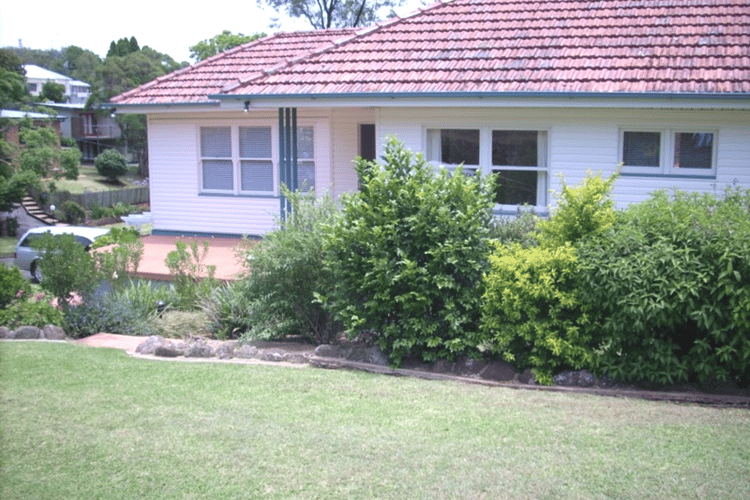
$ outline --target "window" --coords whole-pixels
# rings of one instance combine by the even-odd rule
[[[231,127],[201,127],[201,147],[203,190],[217,190],[232,191],[234,187],[234,171],[232,158]]]
[[[478,129],[427,129],[427,159],[453,170],[457,165],[464,164],[464,172],[469,174],[479,171],[495,177],[495,203],[501,208],[512,210],[518,205],[529,205],[542,207],[546,205],[547,178],[546,155],[546,132],[534,130],[494,130],[490,128]]]
[[[239,143],[241,192],[266,193],[274,191],[274,169],[272,157],[271,127],[239,127]]]
[[[298,165],[298,172],[297,179],[299,190],[308,191],[315,188],[315,172],[314,149],[314,128],[310,126],[298,127],[297,147]]]
[[[707,131],[698,131],[690,132],[666,130],[662,131],[646,131],[625,130],[621,131],[621,152],[622,172],[626,175],[672,175],[711,176],[715,175],[715,149],[714,145],[715,133]]]

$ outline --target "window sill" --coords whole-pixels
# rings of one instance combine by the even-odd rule
[[[645,177],[650,178],[691,179],[716,180],[716,174],[712,173],[703,175],[693,174],[671,174],[657,173],[651,174],[647,173],[627,172],[621,172],[621,177]]]
[[[197,196],[204,197],[220,197],[243,198],[248,198],[271,199],[278,199],[281,197],[276,194],[269,194],[265,195],[261,194],[230,193],[207,192],[199,192]]]

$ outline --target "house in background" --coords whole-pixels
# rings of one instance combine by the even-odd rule
[[[90,95],[90,85],[58,73],[53,72],[35,65],[28,64],[24,66],[29,91],[33,95],[38,96],[44,84],[49,81],[65,86],[66,103],[60,103],[46,102],[45,106],[54,109],[57,113],[58,117],[63,119],[61,123],[61,136],[75,139],[82,152],[82,160],[92,160],[104,149],[112,147],[121,134],[121,130],[115,119],[110,116],[104,116],[85,109],[85,104]]]
[[[496,214],[515,214],[520,205],[530,205],[544,213],[554,202],[548,192],[560,189],[559,173],[572,185],[584,178],[588,169],[608,174],[623,164],[612,195],[620,207],[646,199],[653,190],[674,188],[720,194],[728,186],[750,186],[750,0],[543,0],[523,2],[512,0],[456,0],[437,4],[368,28],[276,34],[231,50],[117,96],[111,102],[119,113],[146,113],[148,118],[151,206],[155,232],[165,234],[204,234],[261,235],[274,227],[274,218],[285,206],[278,189],[282,182],[293,187],[306,185],[338,195],[358,189],[353,161],[356,156],[373,157],[381,150],[386,136],[394,136],[438,165],[495,175],[500,183],[495,195]]]

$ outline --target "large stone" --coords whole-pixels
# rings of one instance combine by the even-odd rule
[[[515,380],[518,374],[516,370],[513,366],[506,362],[498,360],[491,363],[482,370],[479,375],[482,379],[500,382],[507,382]]]
[[[350,361],[372,364],[384,366],[389,366],[389,359],[376,346],[369,347],[357,346],[348,348],[342,349],[341,356]]]
[[[33,326],[21,326],[16,329],[15,339],[38,339],[43,338],[43,331],[37,327]]]
[[[518,381],[523,384],[536,385],[536,377],[531,369],[527,368],[518,376]]]
[[[234,357],[242,359],[253,359],[257,357],[259,350],[255,346],[247,345],[243,345],[234,351]]]
[[[215,352],[213,348],[209,344],[204,341],[199,341],[194,343],[188,344],[184,350],[184,357],[205,358],[209,358],[214,356]]]
[[[342,349],[338,346],[327,344],[323,344],[316,347],[314,351],[314,355],[319,357],[332,358],[337,358],[341,357]]]
[[[136,353],[147,355],[153,355],[157,346],[164,342],[163,337],[156,335],[148,337],[136,347]]]
[[[53,325],[46,325],[43,329],[43,334],[45,339],[52,340],[65,340],[66,336],[65,331],[61,327]]]
[[[465,357],[461,357],[455,364],[453,369],[455,374],[460,376],[469,377],[477,376],[488,366],[488,362],[484,360]]]
[[[287,360],[287,354],[283,350],[277,349],[269,349],[263,351],[258,355],[258,359],[265,361],[279,362]]]
[[[14,339],[15,337],[15,331],[3,326],[0,326],[0,339]]]
[[[596,379],[592,373],[586,370],[574,371],[564,371],[557,374],[553,377],[553,384],[558,386],[579,387],[591,387],[595,385]]]
[[[234,353],[237,346],[237,342],[233,341],[226,341],[228,342],[223,342],[216,348],[215,352],[215,356],[220,359],[229,359],[234,357]]]
[[[173,343],[169,341],[165,341],[162,343],[157,344],[154,350],[154,355],[160,357],[167,357],[172,358],[177,357],[183,354],[183,352],[178,346]]]

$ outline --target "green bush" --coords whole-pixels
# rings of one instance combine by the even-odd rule
[[[579,250],[582,299],[598,308],[591,325],[602,334],[601,363],[603,373],[622,380],[645,380],[663,384],[684,380],[733,379],[741,384],[750,382],[750,203],[750,192],[731,190],[724,197],[676,192],[672,198],[665,193],[656,193],[650,200],[630,207],[606,239],[581,245]]]
[[[76,147],[62,150],[60,154],[60,165],[65,178],[69,180],[77,180],[80,172],[80,165],[81,151]]]
[[[66,200],[58,210],[59,218],[68,224],[75,225],[79,224],[85,220],[86,212],[84,208],[79,204],[71,200]]]
[[[139,305],[122,300],[117,295],[104,293],[85,297],[82,303],[74,307],[68,307],[65,311],[65,323],[64,327],[68,336],[75,338],[80,338],[103,332],[126,335],[151,335],[154,331],[153,323],[155,311],[151,314],[145,314]]]
[[[114,293],[115,297],[119,300],[131,304],[135,309],[140,310],[143,315],[148,315],[157,311],[157,306],[159,302],[163,302],[166,309],[172,308],[176,301],[176,294],[173,286],[169,284],[154,283],[143,280],[130,280]]]
[[[425,361],[454,357],[472,351],[480,313],[482,292],[482,275],[488,263],[492,198],[490,181],[483,176],[467,176],[458,171],[452,174],[443,169],[438,173],[421,155],[416,155],[392,138],[386,145],[383,164],[359,160],[356,165],[361,187],[359,192],[344,199],[343,220],[334,226],[329,244],[330,258],[336,284],[329,297],[322,297],[346,327],[350,336],[372,333],[380,347],[397,366],[406,355],[418,356]]]
[[[4,307],[16,300],[25,300],[29,293],[30,284],[23,276],[20,270],[16,267],[9,268],[4,265],[0,265],[0,308]]]
[[[526,248],[538,245],[539,223],[542,219],[534,213],[529,211],[520,211],[516,217],[494,219],[491,224],[490,231],[490,238],[502,244],[506,244],[519,243],[522,247]]]
[[[127,160],[120,152],[114,149],[107,149],[96,157],[95,162],[95,166],[100,175],[105,177],[112,182],[117,182],[119,177],[124,176],[127,172]]]
[[[325,240],[325,229],[340,218],[340,211],[328,194],[316,198],[315,193],[289,192],[285,187],[282,192],[290,203],[291,211],[284,220],[278,220],[278,229],[266,234],[263,240],[251,247],[243,254],[246,271],[242,284],[229,287],[216,293],[209,317],[216,318],[217,327],[224,335],[233,336],[235,331],[248,330],[244,338],[279,338],[292,335],[304,336],[318,343],[329,343],[340,330],[340,325],[332,320],[329,313],[316,298],[328,294],[335,284],[330,267],[326,265]]]
[[[262,302],[265,297],[259,297],[252,301],[251,289],[260,288],[254,285],[254,281],[249,277],[215,288],[203,305],[203,310],[208,319],[211,331],[215,337],[221,339],[238,338],[249,332],[244,338],[281,338],[286,331],[276,331],[277,322],[269,322],[263,327],[254,321],[260,316],[255,313],[255,302],[259,303],[258,310],[265,306]],[[251,332],[254,326],[256,327],[255,331]]]
[[[175,306],[180,309],[190,310],[200,307],[202,301],[208,298],[212,290],[220,284],[219,280],[214,278],[215,266],[204,264],[209,247],[209,243],[205,240],[200,247],[196,241],[192,241],[189,245],[181,241],[177,241],[175,250],[168,253],[165,263],[172,276],[176,295]]]
[[[574,248],[569,245],[552,248],[536,247],[524,249],[518,244],[506,246],[498,244],[490,258],[491,270],[486,276],[482,328],[482,349],[499,354],[506,360],[521,368],[531,367],[540,383],[549,384],[556,369],[569,368],[577,369],[593,367],[596,363],[590,330],[585,328],[587,320],[579,295],[577,281],[577,260]]]
[[[14,301],[4,308],[0,309],[0,325],[15,328],[21,326],[31,326],[42,327],[49,325],[64,326],[64,313],[43,300],[43,293],[38,300],[29,300],[23,299]]]
[[[101,280],[92,257],[75,239],[72,234],[65,234],[54,236],[46,233],[33,241],[32,246],[41,256],[38,265],[42,273],[41,287],[59,299],[63,308],[67,307],[74,294],[81,296],[87,296],[100,285]]]
[[[92,204],[90,208],[91,214],[91,219],[96,220],[106,218],[112,218],[115,216],[114,211],[111,207],[107,207],[96,204]]]

